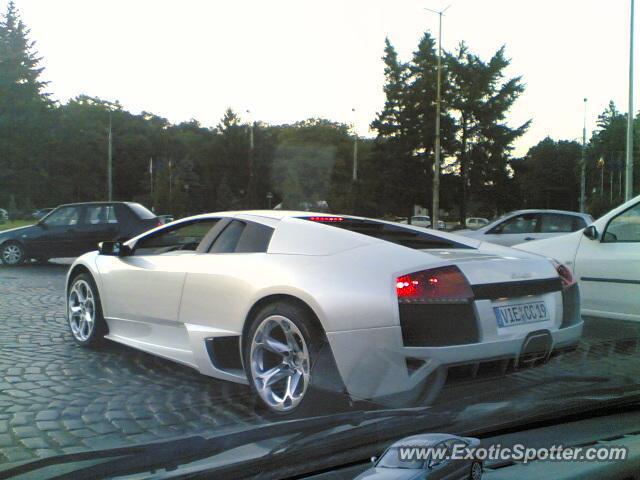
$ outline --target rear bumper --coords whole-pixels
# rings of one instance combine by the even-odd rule
[[[436,347],[408,347],[404,345],[400,326],[350,331],[334,332],[327,334],[338,368],[347,391],[352,397],[368,399],[418,390],[431,374],[440,368],[493,360],[497,358],[518,360],[528,332],[507,338],[487,340],[471,344]],[[583,329],[583,322],[580,320],[570,326],[547,330],[551,338],[551,354],[571,347],[577,344]]]

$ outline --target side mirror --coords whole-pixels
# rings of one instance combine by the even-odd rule
[[[376,456],[372,456],[370,459],[371,463],[375,463],[377,461],[377,457]]]
[[[583,230],[584,237],[585,236],[591,240],[597,240],[599,237],[598,231],[594,225],[591,225],[587,227]]]
[[[122,257],[128,256],[132,254],[132,248],[122,242],[118,241],[104,241],[98,244],[99,255],[104,255]]]

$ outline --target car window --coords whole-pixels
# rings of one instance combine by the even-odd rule
[[[553,214],[542,214],[540,220],[541,224],[540,231],[542,233],[567,233],[575,231],[575,218],[580,218],[571,215]]]
[[[520,234],[533,233],[537,231],[539,220],[538,214],[521,214],[504,221],[492,229],[489,233],[492,234]]]
[[[433,449],[435,451],[439,451],[443,457],[446,457],[448,452],[450,452],[450,448],[448,442],[441,442],[434,446]],[[446,458],[433,458],[429,461],[430,466],[437,466],[446,461]],[[446,452],[444,455],[440,452]]]
[[[611,243],[618,242],[640,242],[640,204],[636,204],[636,205],[613,218],[608,225],[603,236],[603,242]]]
[[[142,205],[138,203],[128,203],[129,208],[141,219],[151,219],[157,216],[152,212]]]
[[[400,447],[391,447],[385,452],[376,465],[377,468],[389,468],[412,469],[419,469],[423,467],[424,462],[421,460],[415,460],[411,461],[405,460],[401,460],[400,455]]]
[[[306,220],[313,221],[331,226],[340,228],[364,235],[415,249],[431,249],[454,248],[466,249],[471,247],[442,237],[398,225],[393,225],[366,219],[359,219],[344,217],[313,217],[300,217]]]
[[[573,220],[573,227],[572,231],[577,231],[583,229],[587,226],[587,222],[584,218],[575,216]]]
[[[136,255],[157,255],[177,251],[195,251],[202,240],[212,227],[217,223],[218,219],[206,219],[184,223],[153,233],[140,239],[136,243],[134,253]]]
[[[67,207],[62,207],[58,209],[53,212],[45,219],[43,223],[48,226],[70,226],[77,225],[80,217],[80,213],[81,209],[77,206],[69,206]]]
[[[101,205],[97,206],[87,206],[86,208],[85,223],[90,225],[109,224],[117,224],[118,222],[114,206],[110,205]]]
[[[232,220],[216,239],[209,250],[210,253],[231,253],[235,252],[237,246],[241,236],[246,226],[247,223],[236,220]]]

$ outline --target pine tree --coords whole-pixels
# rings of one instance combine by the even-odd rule
[[[437,89],[437,57],[436,42],[429,32],[425,32],[416,50],[408,67],[409,73],[407,85],[406,100],[407,116],[409,120],[409,136],[415,158],[420,162],[419,175],[415,179],[414,188],[417,196],[416,203],[431,207],[433,170],[435,157],[435,132]],[[445,63],[443,66],[441,96],[442,103],[441,124],[440,130],[442,150],[445,155],[452,149],[451,142],[453,135],[453,120],[447,112],[447,107],[450,88]]]
[[[504,201],[507,194],[509,178],[508,165],[513,142],[527,131],[530,121],[512,129],[506,122],[506,114],[525,89],[520,77],[504,80],[504,69],[511,63],[505,56],[504,47],[500,48],[487,63],[471,52],[465,44],[461,43],[456,54],[447,56],[448,69],[452,88],[450,104],[450,109],[457,121],[457,163],[461,180],[460,221],[464,224],[467,213],[468,191],[482,192],[483,197],[490,199],[491,207],[495,212]],[[493,195],[485,195],[489,191]]]
[[[19,206],[25,206],[34,201],[38,201],[46,190],[42,188],[49,172],[48,166],[47,145],[51,140],[50,107],[51,103],[44,91],[46,84],[41,78],[40,58],[35,51],[35,43],[29,39],[29,30],[22,21],[12,0],[0,21],[0,186],[0,200],[7,196],[15,196]]]
[[[400,62],[396,51],[387,37],[385,41],[384,70],[385,80],[384,91],[386,99],[384,107],[371,124],[371,128],[377,131],[375,150],[373,154],[373,160],[377,166],[378,173],[378,183],[374,188],[376,195],[384,210],[411,215],[416,196],[409,182],[420,175],[413,157],[413,148],[410,137],[409,116],[406,99],[408,70],[407,65]]]
[[[230,108],[225,111],[224,116],[217,128],[221,142],[220,158],[218,162],[219,167],[218,178],[225,178],[225,196],[234,198],[234,206],[243,208],[247,202],[247,190],[250,178],[249,147],[249,139],[248,130],[245,125],[242,125],[239,116]]]

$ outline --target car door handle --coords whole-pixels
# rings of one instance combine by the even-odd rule
[[[524,240],[527,241],[535,240],[535,238],[533,237],[525,237]]]

